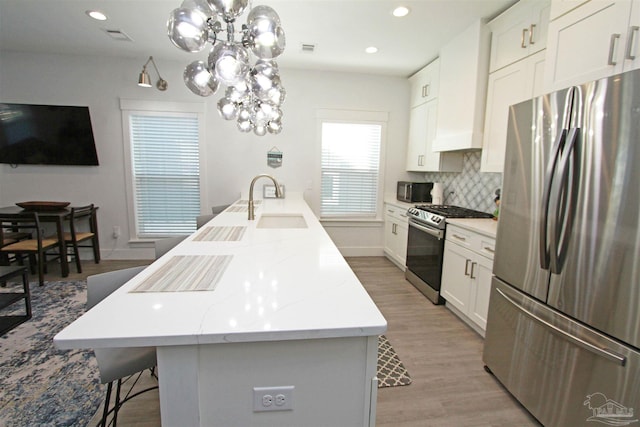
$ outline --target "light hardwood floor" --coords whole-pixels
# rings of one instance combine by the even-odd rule
[[[505,390],[492,376],[484,371],[482,360],[482,339],[443,306],[434,306],[404,279],[404,273],[384,257],[364,257],[346,259],[387,320],[389,329],[386,335],[411,375],[413,383],[408,386],[378,389],[376,426],[381,427],[422,427],[441,426],[464,427],[478,426],[489,427],[520,427],[540,425]],[[160,425],[158,393],[153,391],[134,398],[123,407],[118,418],[118,425],[124,427],[147,427]],[[144,264],[146,261],[103,261],[99,266],[90,262],[82,263],[85,270],[83,275],[71,274],[69,279],[80,279],[98,272]],[[142,387],[153,382],[145,375]],[[89,425],[96,426],[100,410]],[[53,277],[49,280],[61,280]]]

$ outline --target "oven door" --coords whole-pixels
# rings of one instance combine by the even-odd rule
[[[433,228],[418,222],[410,218],[409,223],[407,257],[407,270],[417,277],[436,293],[439,293],[441,282],[442,267],[444,248],[444,230]],[[412,281],[413,284],[426,295],[425,291],[418,285]]]

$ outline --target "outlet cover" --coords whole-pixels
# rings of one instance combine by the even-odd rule
[[[293,410],[293,392],[295,388],[294,386],[279,386],[275,387],[253,387],[253,412],[272,411],[282,411]]]

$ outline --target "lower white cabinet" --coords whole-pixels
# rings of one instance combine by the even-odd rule
[[[493,252],[495,244],[495,239],[452,225],[448,223],[445,245],[442,276],[441,295],[446,301],[447,307],[483,336],[486,328],[486,320],[488,311],[493,262]]]
[[[384,252],[387,258],[396,264],[400,268],[404,271],[406,264],[408,229],[408,220],[406,214],[406,208],[393,205],[387,203],[385,206],[385,221],[384,244]]]

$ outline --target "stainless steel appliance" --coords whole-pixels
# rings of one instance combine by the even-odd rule
[[[545,426],[616,425],[640,425],[640,284],[640,71],[633,71],[547,95],[511,107],[492,287],[483,359],[486,365],[516,398]]]
[[[419,202],[430,203],[432,200],[431,192],[433,188],[433,183],[429,182],[417,182],[397,181],[397,200],[409,203],[414,203]]]
[[[405,278],[435,304],[441,304],[445,301],[440,295],[444,242],[447,218],[492,218],[491,214],[449,205],[419,205],[408,210],[409,226]]]

